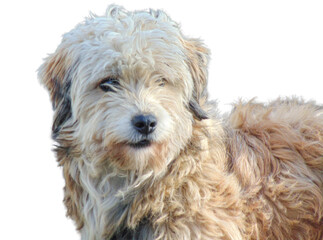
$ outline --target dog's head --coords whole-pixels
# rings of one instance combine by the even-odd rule
[[[63,40],[55,52],[47,58],[39,70],[39,78],[49,91],[55,113],[53,127],[53,138],[57,141],[68,138],[78,146],[80,152],[98,163],[111,164],[119,169],[143,171],[145,169],[159,169],[173,159],[187,144],[192,134],[192,123],[207,118],[202,106],[207,97],[206,87],[207,75],[208,51],[199,40],[186,38],[182,35],[178,26],[162,11],[147,11],[129,12],[118,6],[111,6],[104,17],[93,16],[77,26],[71,31],[63,36]]]

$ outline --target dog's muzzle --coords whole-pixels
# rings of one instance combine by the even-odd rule
[[[129,143],[130,146],[134,148],[142,148],[147,147],[151,145],[151,141],[149,135],[155,131],[157,124],[157,120],[155,116],[151,115],[152,114],[146,115],[141,114],[133,117],[131,122],[133,127],[136,131],[138,133],[141,135],[141,140],[137,142],[133,143]]]

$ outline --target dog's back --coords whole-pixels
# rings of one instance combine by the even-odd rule
[[[242,187],[244,202],[244,210],[251,239],[323,239],[323,112],[322,107],[294,99],[274,101],[267,106],[250,102],[246,104],[238,103],[229,118],[229,150],[231,170],[236,174]]]

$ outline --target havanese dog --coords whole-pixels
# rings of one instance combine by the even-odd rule
[[[185,37],[177,24],[162,11],[128,11],[121,7],[113,5],[108,8],[104,16],[91,16],[63,36],[62,41],[55,52],[47,57],[39,69],[39,79],[49,92],[54,111],[52,137],[56,143],[55,152],[66,182],[64,202],[67,208],[67,215],[74,220],[83,240],[135,239],[140,240],[186,240],[190,239],[213,240],[266,239],[323,240],[323,109],[318,104],[295,98],[279,99],[264,105],[253,101],[236,103],[231,113],[225,116],[217,114],[216,105],[208,100],[207,83],[207,70],[209,51],[199,39]]]

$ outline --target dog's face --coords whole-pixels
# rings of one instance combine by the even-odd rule
[[[192,125],[195,120],[200,120],[206,117],[200,106],[202,98],[206,98],[205,88],[206,84],[207,51],[198,41],[184,38],[175,23],[170,20],[163,12],[128,12],[118,7],[110,7],[107,12],[107,16],[88,19],[70,32],[64,35],[62,42],[54,54],[48,57],[39,70],[39,76],[41,80],[50,91],[55,113],[53,128],[53,135],[58,143],[62,135],[69,135],[81,153],[86,155],[92,165],[102,168],[102,163],[126,170],[137,170],[142,172],[146,169],[159,170],[174,158],[187,144],[192,134]]]

